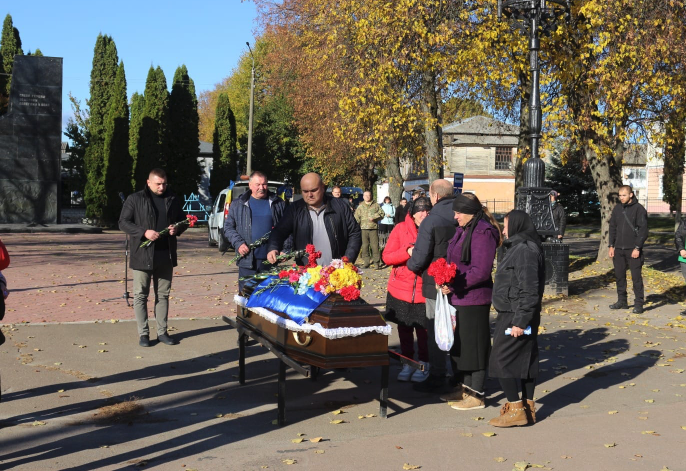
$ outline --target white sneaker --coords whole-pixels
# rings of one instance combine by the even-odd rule
[[[410,381],[410,378],[415,370],[415,369],[410,366],[411,365],[403,364],[402,370],[401,371],[397,377],[398,381],[405,382]]]
[[[421,369],[416,369],[412,375],[412,376],[410,380],[413,382],[418,383],[425,381],[429,376],[430,365],[428,363],[422,362],[420,361],[419,363],[424,365],[424,371],[419,370]]]

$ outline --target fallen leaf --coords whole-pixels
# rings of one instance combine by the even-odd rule
[[[494,461],[501,463],[506,461],[506,458],[502,457],[498,457],[493,459],[496,460]]]
[[[56,392],[60,393],[65,392],[65,390],[63,389],[61,389]]]
[[[371,418],[376,417],[376,414],[370,413],[371,414],[366,414],[365,418],[366,417],[367,418]]]
[[[412,465],[408,463],[404,463],[403,468],[403,470],[411,470],[420,469],[421,467],[422,466],[416,465]]]
[[[655,434],[655,431],[643,431],[640,433],[645,434]]]
[[[486,437],[491,437],[496,436],[496,433],[492,432],[483,432],[482,435]]]
[[[297,443],[302,443],[304,439],[302,438],[295,438],[297,439],[292,439],[291,442],[294,443],[299,444]]]
[[[473,435],[472,433],[468,432],[465,432],[461,433],[461,436],[468,437],[472,437]]]
[[[109,448],[109,446],[107,445],[104,445],[100,446],[100,448]]]
[[[307,434],[304,433],[297,433],[298,438],[299,437],[301,437]]]
[[[345,423],[345,421],[340,419],[336,420],[334,420],[329,423],[333,424],[338,424]]]
[[[309,441],[313,443],[318,443],[322,441],[323,437],[316,437],[309,440]]]
[[[106,353],[109,351],[107,350],[102,349],[104,350],[98,350],[98,353]]]
[[[343,411],[339,409],[340,410],[333,411],[332,414],[335,415],[343,414],[344,413]]]
[[[292,465],[297,463],[297,460],[293,459],[286,459],[282,460],[283,463],[288,465]]]
[[[472,417],[472,421],[473,420],[477,421],[484,420],[484,417]]]
[[[31,425],[34,426],[42,426],[46,425],[46,422],[42,421],[35,420]]]
[[[646,399],[645,402],[648,403],[654,403],[654,400],[652,399]]]
[[[609,444],[605,444],[603,445],[607,448],[611,448],[616,446],[616,443],[607,443]]]
[[[611,410],[613,411],[609,411],[608,414],[613,415],[618,413],[618,411],[616,410]]]
[[[325,452],[325,450],[315,450],[313,451],[317,454],[324,454]]]
[[[573,457],[565,455],[561,455],[561,458],[564,459],[570,459]]]
[[[516,462],[514,466],[516,471],[524,471],[529,467],[529,463],[527,462],[522,462],[524,461],[520,462]]]

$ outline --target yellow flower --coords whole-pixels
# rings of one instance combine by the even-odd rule
[[[313,286],[320,280],[321,276],[321,268],[322,267],[318,266],[316,267],[312,267],[307,269],[307,273],[310,274],[310,278],[308,281],[308,286]]]

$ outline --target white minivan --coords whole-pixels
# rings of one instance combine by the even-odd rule
[[[221,191],[213,203],[208,220],[208,245],[212,246],[217,245],[220,252],[224,252],[231,247],[229,241],[224,237],[223,230],[225,220],[228,215],[229,207],[232,201],[249,189],[247,180],[237,182]],[[285,183],[276,181],[268,181],[268,189],[270,193],[277,194],[279,189],[285,188]]]

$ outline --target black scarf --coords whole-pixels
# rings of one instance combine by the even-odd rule
[[[519,210],[512,210],[508,216],[508,229],[506,245],[512,246],[525,241],[530,241],[541,247],[541,239],[530,217],[526,212]]]
[[[483,209],[480,203],[461,194],[456,196],[453,201],[452,210],[464,214],[470,214],[474,215],[465,229],[465,238],[463,242],[460,262],[466,264],[470,264],[471,260],[471,240],[474,229],[478,223],[484,216]]]

